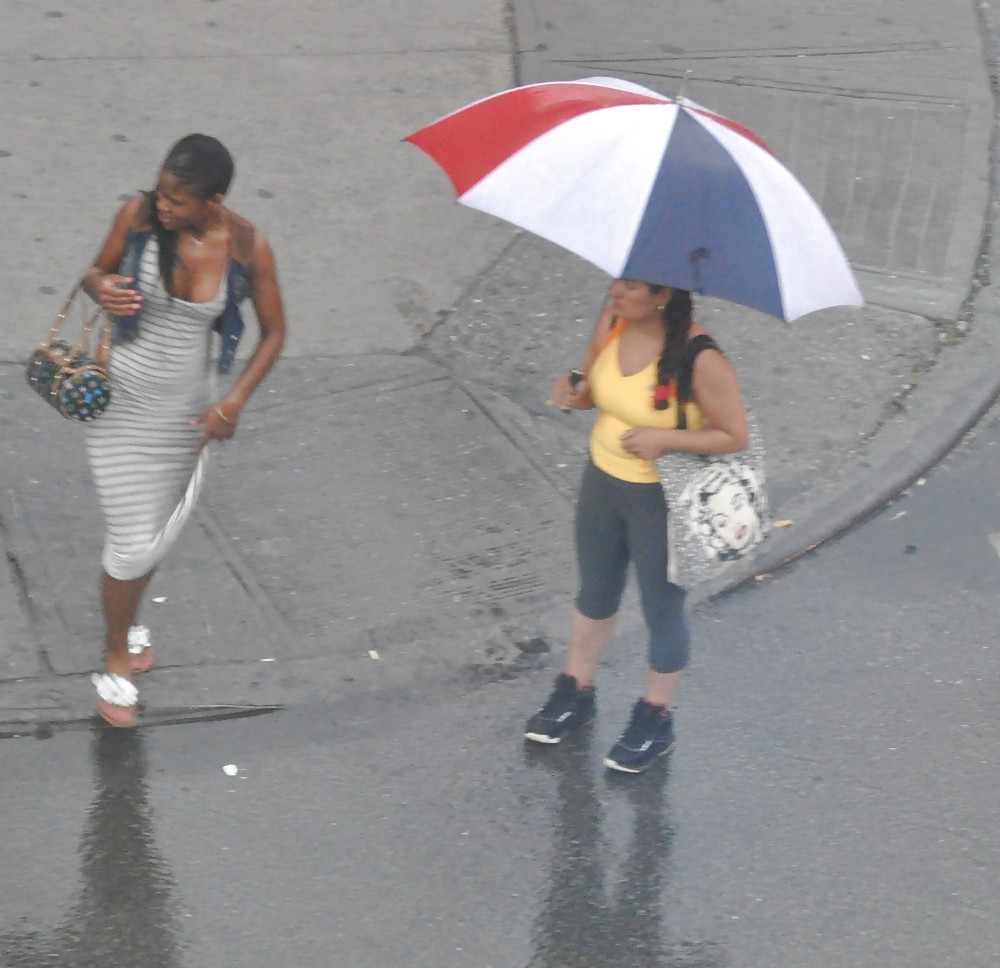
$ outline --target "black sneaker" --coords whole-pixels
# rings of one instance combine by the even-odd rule
[[[672,714],[662,706],[653,705],[640,698],[633,707],[629,723],[622,735],[604,759],[604,765],[610,769],[628,773],[640,773],[649,768],[656,758],[670,753],[676,745]]]
[[[589,721],[596,713],[596,692],[593,686],[579,689],[576,678],[562,672],[556,679],[554,688],[546,704],[528,721],[524,735],[526,739],[543,744],[558,744],[569,730]]]

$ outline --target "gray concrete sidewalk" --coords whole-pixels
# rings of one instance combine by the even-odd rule
[[[38,287],[56,304],[57,275],[68,280],[107,222],[115,195],[144,184],[164,145],[192,127],[214,127],[245,159],[233,206],[264,222],[282,262],[294,337],[288,354],[251,404],[235,443],[216,450],[203,505],[157,578],[147,614],[166,662],[143,695],[159,709],[198,716],[220,705],[276,705],[334,692],[398,687],[447,670],[476,677],[496,675],[542,650],[559,647],[574,582],[569,523],[590,418],[545,407],[550,381],[580,358],[607,281],[597,271],[552,246],[452,204],[443,177],[400,137],[456,106],[514,82],[614,73],[669,92],[686,82],[688,96],[743,121],[764,136],[818,198],[857,267],[869,306],[818,314],[790,326],[708,299],[698,313],[731,355],[767,438],[775,515],[792,523],[770,538],[756,561],[695,600],[787,561],[849,525],[907,485],[944,451],[997,393],[996,296],[984,275],[994,107],[985,64],[983,26],[971,4],[887,1],[869,8],[771,0],[750,20],[721,4],[664,14],[654,2],[634,4],[625,22],[607,7],[560,2],[515,3],[511,37],[497,7],[425,7],[404,23],[377,8],[354,12],[288,9],[277,45],[268,4],[234,6],[218,3],[214,28],[199,20],[195,47],[155,4],[138,4],[145,24],[164,27],[147,49],[105,65],[97,36],[69,24],[82,10],[47,18],[16,5],[0,56],[0,87],[17,94],[13,132],[0,157],[13,189],[0,205],[19,240],[0,272],[11,310],[0,330],[3,437],[0,446],[0,721],[31,722],[87,718],[92,702],[83,677],[97,662],[100,621],[96,593],[101,527],[78,432],[26,390],[20,360],[37,337]],[[210,106],[197,97],[224,63],[259,111],[251,131],[232,91]],[[37,113],[79,111],[88,100],[127,103],[126,115],[40,128]],[[105,146],[89,165],[70,170],[52,160],[101,138]],[[105,37],[126,36],[128,28],[95,0],[89,12]],[[152,108],[180,64],[187,79],[172,89],[165,122]],[[120,87],[138,65],[144,78],[132,91]]]

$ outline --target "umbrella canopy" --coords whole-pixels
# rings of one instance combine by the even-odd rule
[[[461,108],[406,138],[437,162],[452,181],[459,201],[522,227],[581,256],[617,278],[630,278],[724,298],[789,321],[830,306],[864,304],[841,245],[815,201],[756,135],[732,121],[686,99],[670,99],[641,86],[613,78],[592,78],[579,81],[536,84],[505,91]]]

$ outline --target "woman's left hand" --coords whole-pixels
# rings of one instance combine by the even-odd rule
[[[202,414],[192,422],[192,426],[200,426],[204,429],[199,450],[213,440],[227,440],[233,437],[237,427],[239,416],[239,410],[230,403],[220,402],[210,404]]]
[[[661,456],[665,449],[664,432],[656,428],[644,427],[630,429],[621,435],[620,440],[623,449],[628,453],[636,457],[646,460],[654,460]]]

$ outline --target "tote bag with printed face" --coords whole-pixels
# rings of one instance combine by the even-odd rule
[[[675,584],[688,588],[714,577],[755,550],[770,531],[770,518],[766,489],[762,440],[754,418],[750,413],[750,442],[747,450],[736,454],[713,456],[668,453],[656,460],[668,508],[668,578]]]

